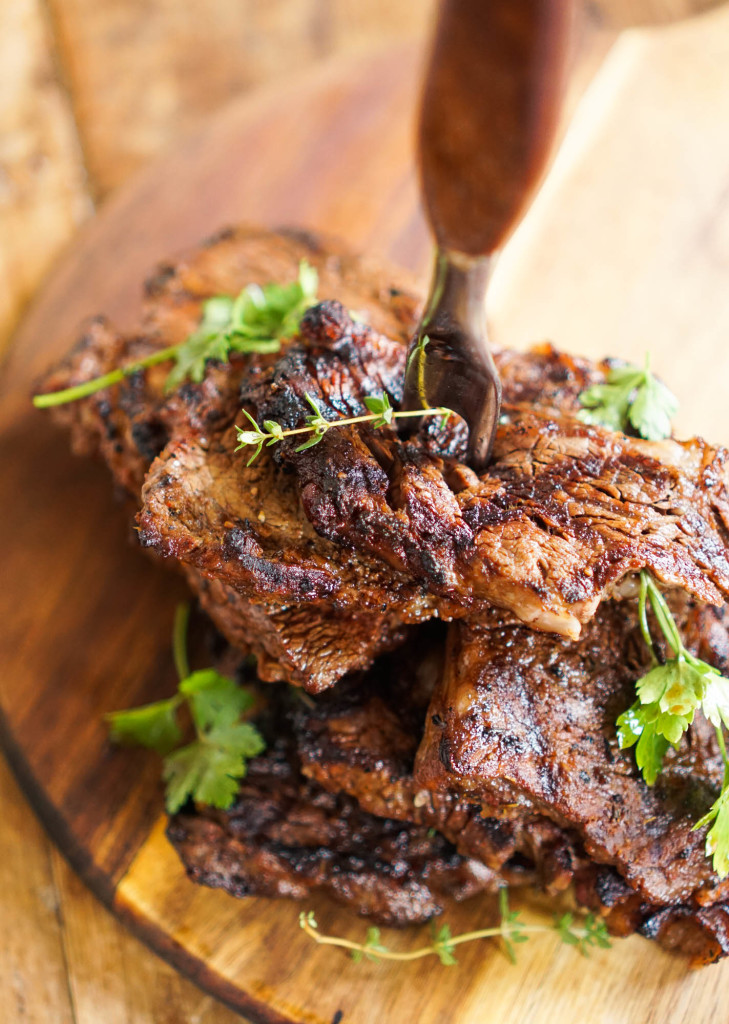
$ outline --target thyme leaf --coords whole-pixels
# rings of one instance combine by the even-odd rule
[[[514,944],[525,942],[532,933],[556,933],[563,943],[573,946],[586,956],[591,948],[610,948],[610,941],[604,921],[589,912],[580,922],[570,913],[558,918],[550,925],[528,925],[521,922],[520,913],[509,909],[507,889],[502,887],[499,893],[501,919],[498,925],[453,936],[448,923],[430,922],[430,943],[407,951],[390,950],[382,941],[380,930],[372,927],[368,928],[364,941],[360,942],[320,932],[313,911],[304,911],[299,916],[300,927],[312,940],[321,945],[333,946],[348,951],[355,962],[361,962],[364,958],[376,962],[392,961],[407,962],[431,956],[437,957],[444,966],[456,966],[455,948],[459,945],[485,939],[501,939],[508,957],[516,963]]]
[[[371,423],[376,430],[390,424],[397,418],[440,416],[442,429],[453,412],[445,407],[402,411],[394,410],[385,391],[381,395],[365,397],[364,402],[369,412],[359,416],[327,420],[311,395],[304,395],[313,413],[305,417],[305,426],[292,429],[284,429],[276,421],[264,420],[262,427],[244,408],[243,413],[253,430],[236,426],[238,444],[234,451],[250,446],[256,449],[247,462],[249,466],[256,460],[264,445],[269,447],[288,437],[298,435],[310,435],[294,451],[300,453],[318,444],[328,430],[360,423]]]
[[[726,755],[723,727],[729,727],[729,681],[708,664],[691,653],[685,646],[669,607],[650,573],[642,569],[640,576],[639,619],[643,636],[654,662],[653,667],[636,682],[637,701],[617,718],[617,736],[621,749],[636,748],[636,762],[647,785],[653,786],[662,769],[664,758],[670,746],[677,748],[693,721],[696,712],[700,710],[714,726],[725,767],[721,792],[714,805],[694,827],[698,829],[714,822],[713,827],[707,836],[706,855],[712,857],[714,870],[722,877],[729,874],[729,765]],[[649,604],[672,656],[660,665],[655,654],[656,646],[648,626],[647,613]]]

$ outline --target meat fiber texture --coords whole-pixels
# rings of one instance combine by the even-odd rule
[[[100,455],[108,464],[116,484],[139,506],[141,488],[149,466],[166,446],[179,453],[194,452],[186,469],[196,487],[210,486],[212,475],[226,493],[213,495],[197,527],[199,545],[219,512],[223,524],[229,520],[224,506],[240,469],[245,478],[237,511],[244,522],[250,516],[260,529],[278,523],[285,537],[273,536],[285,558],[285,543],[302,562],[285,570],[277,559],[248,559],[244,548],[240,553],[241,562],[254,563],[254,585],[245,593],[227,584],[215,568],[215,551],[201,569],[186,564],[186,578],[209,614],[233,645],[258,657],[260,676],[268,681],[287,680],[317,692],[348,672],[368,666],[379,652],[400,643],[406,630],[402,620],[376,600],[363,605],[328,599],[302,613],[297,594],[307,589],[309,577],[330,595],[336,573],[315,550],[318,538],[301,513],[295,492],[279,474],[267,474],[263,466],[246,473],[242,456],[233,457],[234,435],[229,429],[240,409],[239,393],[243,375],[259,375],[274,357],[233,355],[229,363],[209,362],[202,383],[187,382],[169,394],[164,390],[170,363],[131,375],[119,384],[80,401],[55,408],[52,415],[70,430],[73,449],[81,455]],[[39,391],[53,391],[82,383],[185,339],[198,323],[204,300],[218,294],[236,294],[248,284],[295,281],[301,260],[307,260],[319,273],[319,295],[342,298],[351,310],[363,310],[374,327],[405,344],[415,326],[419,301],[406,274],[357,257],[337,242],[295,230],[272,232],[252,227],[222,232],[179,261],[161,265],[147,283],[143,317],[138,331],[124,337],[102,318],[91,320],[75,348],[39,385]],[[348,580],[361,581],[366,574],[345,554],[338,559]],[[370,591],[383,592],[376,569],[371,574]],[[414,607],[410,618],[416,622],[420,614]]]
[[[308,236],[245,230],[224,234],[178,264],[161,268],[147,286],[147,307],[139,333],[123,339],[96,321],[69,358],[45,381],[44,390],[75,384],[184,338],[195,326],[204,299],[220,292],[235,292],[251,281],[292,280],[303,257],[319,268],[321,296],[336,294],[370,321],[353,321],[343,306],[331,300],[310,311],[294,344],[285,343],[282,357],[235,357],[230,364],[210,363],[204,381],[164,394],[167,365],[134,375],[115,387],[55,412],[70,425],[76,450],[101,452],[120,483],[136,496],[153,456],[160,453],[146,476],[139,522],[141,541],[182,565],[205,607],[232,643],[259,656],[265,679],[286,679],[318,693],[403,640],[408,627],[430,617],[478,619],[491,605],[506,608],[532,626],[574,637],[623,576],[647,565],[664,585],[684,588],[703,601],[721,601],[729,584],[726,550],[726,452],[700,442],[647,442],[582,424],[576,416],[580,391],[604,377],[605,367],[558,354],[547,346],[525,355],[496,353],[504,388],[504,410],[490,470],[479,478],[461,460],[466,430],[453,420],[444,433],[430,419],[417,440],[401,441],[393,430],[338,428],[307,452],[295,453],[289,441],[275,446],[250,467],[235,449],[234,423],[241,396],[258,419],[273,418],[287,428],[301,426],[310,409],[304,395],[313,395],[327,418],[362,414],[365,395],[385,391],[396,405],[401,398],[405,344],[416,322],[417,300],[396,279]],[[308,629],[299,612],[311,605]]]
[[[509,886],[531,884],[556,894],[572,884],[579,902],[605,916],[610,931],[621,936],[637,931],[701,965],[729,955],[729,883],[719,880],[705,854],[705,831],[692,828],[715,798],[724,772],[711,727],[700,718],[677,751],[667,755],[665,771],[654,788],[645,786],[631,751],[618,750],[614,719],[633,699],[635,678],[648,666],[634,611],[606,603],[578,643],[529,631],[514,618],[495,611],[477,634],[461,622],[452,625],[446,648],[439,635],[424,633],[381,662],[367,680],[338,687],[312,705],[298,703],[294,715],[294,731],[302,773],[329,791],[354,796],[365,811],[436,828],[465,857],[482,861]],[[673,607],[690,648],[720,671],[728,669],[729,645],[727,614],[677,599]]]
[[[249,467],[235,448],[234,422],[242,400],[253,415],[295,429],[309,413],[308,393],[328,420],[365,413],[364,397],[385,391],[395,407],[401,401],[405,346],[417,320],[418,299],[389,272],[364,266],[345,251],[303,234],[246,229],[223,233],[179,263],[162,267],[148,284],[146,310],[138,333],[123,337],[102,321],[93,321],[74,352],[45,379],[43,391],[74,385],[183,339],[196,327],[205,298],[250,284],[294,280],[302,257],[319,268],[323,302],[305,315],[298,338],[284,341],[281,357],[232,357],[230,364],[209,363],[204,380],[165,394],[166,365],[132,375],[122,384],[56,411],[79,452],[101,454],[119,484],[139,503],[139,539],[182,568],[203,606],[233,646],[256,655],[260,679],[291,681],[318,695],[346,675],[338,689],[298,708],[246,781],[231,813],[185,808],[169,830],[193,878],[234,891],[300,896],[317,887],[378,920],[405,923],[428,918],[448,901],[499,884],[537,884],[555,893],[573,882],[579,900],[603,912],[616,935],[638,930],[705,963],[729,952],[727,888],[715,877],[693,824],[714,799],[722,774],[711,731],[698,722],[652,791],[641,780],[631,753],[617,750],[614,718],[633,701],[633,685],[645,664],[631,603],[603,600],[621,596],[623,578],[647,566],[666,589],[692,595],[693,603],[672,598],[691,645],[721,669],[727,664],[724,619],[698,606],[723,601],[728,591],[726,451],[699,440],[648,442],[581,423],[578,417],[580,391],[604,379],[607,366],[569,357],[543,345],[527,354],[497,352],[505,402],[490,468],[479,477],[463,461],[466,437],[462,422],[427,420],[411,441],[388,429],[337,427],[306,453],[284,440]],[[448,643],[431,621],[450,620]]]
[[[186,439],[169,444],[147,474],[139,519],[140,540],[249,600],[355,610],[378,635],[435,616],[479,621],[493,605],[505,609],[530,626],[574,638],[625,576],[647,567],[664,586],[683,589],[702,601],[722,602],[729,586],[726,450],[697,441],[648,442],[580,422],[578,394],[605,370],[543,347],[527,354],[496,353],[504,389],[504,405],[491,466],[480,478],[460,460],[465,442],[464,425],[454,422],[441,432],[434,420],[417,440],[403,441],[393,429],[364,426],[331,428],[314,448],[296,453],[300,437],[265,450],[251,467],[243,466],[233,429],[204,444]],[[285,429],[300,428],[311,411],[307,397],[312,395],[327,420],[366,414],[365,396],[385,392],[395,406],[401,398],[404,346],[353,320],[339,303],[329,302],[310,309],[301,324],[301,336],[269,370],[243,382],[242,399],[259,421],[274,420]],[[311,663],[302,685],[317,693],[336,680],[333,670],[318,678]]]
[[[300,774],[296,753],[284,725],[280,721],[268,730],[262,725],[269,741],[266,753],[252,761],[232,809],[223,813],[210,808],[186,809],[172,817],[167,833],[193,880],[238,896],[255,895],[304,899],[314,892],[322,892],[358,913],[389,925],[405,925],[423,922],[443,912],[452,900],[458,901],[484,891],[495,891],[500,878],[479,861],[460,856],[448,841],[425,827],[372,815],[362,810],[354,799],[329,793]]]
[[[479,477],[462,460],[465,435],[456,425],[439,436],[432,423],[429,437],[404,442],[394,430],[355,426],[329,430],[314,448],[297,453],[299,438],[286,439],[272,450],[276,462],[296,474],[303,510],[319,535],[377,560],[475,620],[488,603],[512,612],[529,625],[576,639],[599,603],[625,575],[647,567],[663,585],[687,591],[703,602],[721,603],[729,593],[727,451],[699,440],[649,442],[583,423],[577,416],[579,392],[599,368],[580,365],[547,349],[519,358],[512,354],[496,359],[503,381],[503,406],[490,465]],[[287,430],[303,425],[311,397],[328,420],[365,414],[364,397],[385,390],[395,406],[401,397],[403,361],[401,347],[351,319],[343,308],[331,304],[311,309],[301,324],[301,337],[264,377],[243,388],[242,397],[260,419],[276,420]]]
[[[676,933],[679,920],[687,930],[712,932],[701,955],[707,961],[729,953],[729,881],[718,879],[705,852],[705,829],[694,830],[695,823],[710,808],[720,789],[724,770],[712,727],[699,715],[677,751],[669,751],[655,787],[646,786],[636,765],[633,750],[620,751],[614,722],[634,699],[634,682],[650,666],[634,608],[607,603],[587,626],[578,642],[550,638],[497,614],[477,627],[456,623],[451,628],[443,673],[432,694],[413,771],[415,784],[435,793],[451,792],[514,821],[540,814],[566,831],[581,854],[574,873],[584,901],[609,907],[618,933],[638,929],[655,937]],[[675,614],[690,648],[722,672],[727,670],[729,647],[726,613],[685,603]]]
[[[572,885],[578,902],[602,915],[612,933],[622,937],[636,931],[701,965],[729,954],[729,909],[725,892],[702,853],[702,834],[691,832],[691,814],[702,813],[721,777],[720,764],[703,728],[669,760],[666,784],[649,791],[638,774],[630,753],[614,750],[614,729],[585,694],[599,658],[603,664],[626,658],[625,676],[642,665],[634,619],[624,628],[608,605],[595,616],[600,628],[581,649],[582,667],[567,656],[567,674],[561,677],[556,657],[547,661],[548,683],[543,682],[544,665],[527,659],[517,697],[523,714],[531,688],[545,701],[544,718],[564,710],[544,697],[544,687],[575,688],[588,707],[562,723],[571,732],[570,752],[579,762],[564,765],[565,788],[585,790],[583,814],[558,799],[559,786],[543,800],[519,799],[511,779],[502,797],[492,791],[479,797],[452,772],[434,788],[424,764],[433,748],[430,727],[444,729],[442,667],[449,676],[454,657],[453,642],[446,651],[441,630],[428,627],[361,679],[352,679],[314,701],[270,691],[275,721],[260,724],[270,743],[266,755],[253,761],[234,806],[227,812],[190,806],[171,819],[169,834],[193,880],[242,896],[252,894],[305,899],[316,889],[379,923],[407,924],[425,920],[457,900],[502,886],[535,885],[555,894]],[[687,607],[681,619],[693,649],[722,669],[728,652],[724,615]],[[530,748],[514,744],[510,734],[499,739],[527,764],[553,762],[552,775],[560,775],[557,759],[566,755],[550,728],[531,717]],[[493,612],[489,655],[517,669],[518,647],[500,635],[525,628]],[[489,737],[481,748],[475,730],[480,723],[468,722],[474,728],[469,751],[481,750],[483,765],[490,757]],[[614,667],[601,671],[595,692],[616,681]],[[621,783],[606,790],[605,760],[610,749],[609,768]],[[592,841],[583,825],[588,811],[595,818]],[[577,645],[559,639],[561,654]],[[685,887],[675,888],[677,864]],[[602,851],[595,846],[594,833],[602,834]],[[610,700],[618,701],[622,691],[619,684]]]

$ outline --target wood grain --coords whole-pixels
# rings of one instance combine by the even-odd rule
[[[52,1019],[61,1024],[75,1024],[68,987],[65,954],[58,912],[58,896],[53,877],[50,845],[40,823],[34,819],[4,761],[0,760],[0,785],[5,825],[0,832],[0,884],[3,894],[3,917],[6,924],[0,931],[0,1001],[8,1021],[25,1020],[35,1023]]]
[[[197,127],[229,101],[255,86],[302,72],[326,56],[422,34],[428,26],[434,0],[390,0],[364,4],[349,0],[213,0],[201,4],[186,4],[171,0],[128,0],[123,4],[101,3],[96,0],[49,0],[59,43],[60,57],[70,85],[87,164],[98,198],[108,194],[145,163]]]
[[[114,918],[86,888],[55,848],[51,856],[53,875],[63,919],[63,935],[65,962],[76,1024],[221,1024],[233,1024],[241,1018],[186,979],[172,967],[155,957]],[[47,1015],[44,1019],[55,1023],[55,1017]]]
[[[341,1009],[348,1024],[377,1019],[483,1020],[484,1007],[504,1024],[556,1020],[701,1022],[718,1017],[729,990],[727,964],[698,974],[637,938],[585,964],[548,940],[529,946],[520,969],[512,972],[489,946],[464,950],[461,968],[449,972],[429,963],[396,971],[369,964],[359,968],[312,946],[296,929],[297,906],[257,900],[241,902],[188,885],[161,832],[156,764],[151,756],[108,748],[100,720],[102,711],[164,693],[172,687],[173,671],[167,647],[175,584],[128,546],[127,513],[112,502],[103,471],[71,458],[44,418],[28,408],[25,396],[34,374],[67,345],[82,314],[102,308],[127,324],[134,319],[140,275],[156,258],[199,238],[217,223],[251,216],[269,223],[293,219],[340,232],[360,244],[424,268],[427,248],[409,163],[414,59],[404,51],[366,65],[331,67],[302,82],[293,105],[290,90],[275,90],[223,114],[173,158],[151,170],[91,224],[26,321],[6,367],[0,404],[0,479],[13,500],[0,508],[4,536],[11,539],[3,564],[0,700],[4,746],[51,832],[89,883],[161,951],[210,988],[261,1020],[328,1022]],[[705,47],[728,32],[722,11],[683,47],[668,33],[649,48],[651,67],[635,59],[631,43],[601,71],[583,101],[592,113],[569,145],[582,174],[598,174],[605,156],[601,141],[616,119],[642,116],[644,124],[675,86],[675,53],[703,68]],[[535,225],[513,239],[525,264],[547,269],[560,248],[595,246],[613,224],[570,218],[571,191],[560,185],[569,168],[562,162],[547,184],[560,232],[544,233],[535,207]],[[500,336],[516,338],[523,306],[514,296],[539,292],[540,280],[508,278],[508,252],[494,303]],[[619,260],[599,264],[604,297],[573,295],[571,315],[597,325],[626,287]],[[643,279],[642,299],[650,308],[681,309],[686,267],[680,262]],[[700,105],[723,116],[728,72],[718,66],[693,99],[678,107],[677,131],[689,130]],[[726,315],[726,288],[717,295],[714,277],[703,298],[713,312],[711,322],[699,309],[692,338],[695,359],[712,343],[713,319]],[[653,136],[632,135],[632,174],[662,167],[663,152]],[[361,925],[323,901],[314,904],[323,927],[361,935]],[[623,176],[611,195],[625,216],[641,220],[644,196],[632,196]],[[486,899],[459,909],[454,926],[487,919],[493,908]],[[707,171],[700,179],[715,220],[721,213],[720,188]],[[91,953],[81,924],[66,948],[77,964]],[[649,216],[676,196],[657,173]],[[724,141],[714,131],[713,168],[722,177]],[[667,236],[693,217],[688,203],[681,218],[668,220]],[[726,381],[727,356],[717,352],[714,371]],[[591,329],[574,346],[586,350],[593,342]],[[648,269],[657,250],[647,245],[643,261]],[[705,224],[707,210],[700,205],[694,223]],[[291,140],[291,152],[281,152],[281,137]],[[638,230],[634,246],[653,236]]]
[[[0,358],[23,307],[60,250],[91,211],[71,108],[55,73],[51,36],[41,0],[15,0],[0,5],[0,226]]]
[[[679,432],[728,439],[725,372],[729,318],[726,283],[729,272],[729,135],[716,127],[729,119],[729,7],[723,6],[707,16],[651,31],[637,30],[622,35],[577,110],[548,182],[510,244],[495,275],[490,314],[503,343],[522,345],[537,338],[551,338],[559,345],[597,358],[609,353],[640,362],[649,349],[654,366],[675,390],[682,406],[676,421]]]

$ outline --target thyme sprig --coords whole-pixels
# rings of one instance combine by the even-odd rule
[[[584,408],[577,414],[583,422],[605,426],[613,430],[624,431],[631,425],[642,438],[650,440],[661,440],[671,436],[671,420],[678,410],[678,402],[670,390],[654,376],[650,369],[649,355],[646,353],[645,364],[642,368],[630,364],[613,368],[607,373],[606,383],[594,385],[582,392],[578,399]]]
[[[306,392],[305,398],[313,412],[305,417],[306,426],[285,430],[278,422],[266,419],[261,426],[247,411],[242,411],[253,429],[246,429],[236,426],[238,444],[235,451],[251,446],[257,447],[246,465],[251,465],[260,454],[264,445],[269,447],[278,443],[286,437],[301,435],[311,435],[294,450],[298,453],[312,447],[320,442],[327,431],[333,428],[371,422],[375,429],[391,424],[396,418],[440,416],[443,428],[453,412],[444,407],[402,411],[394,411],[386,391],[378,396],[364,397],[364,403],[370,413],[352,417],[342,417],[335,420],[326,420],[313,397]]]
[[[695,825],[696,829],[714,823],[706,838],[706,854],[713,858],[713,868],[722,878],[729,873],[729,765],[723,732],[725,726],[729,728],[729,681],[708,664],[687,650],[669,607],[655,581],[646,569],[640,573],[639,619],[642,635],[651,653],[653,668],[636,682],[637,701],[617,719],[617,736],[622,749],[636,746],[636,762],[648,786],[655,784],[669,746],[678,747],[683,736],[692,723],[699,709],[715,728],[718,745],[724,762],[724,776],[720,795],[705,816]],[[673,655],[661,663],[656,653],[657,648],[648,623],[647,610],[649,604],[664,639]]]
[[[499,893],[501,919],[499,925],[453,935],[449,925],[431,922],[431,941],[425,945],[406,951],[394,951],[383,944],[380,929],[376,927],[368,927],[363,943],[332,935],[326,935],[320,931],[314,913],[308,910],[299,915],[300,928],[317,944],[336,947],[349,951],[353,961],[360,962],[365,959],[375,962],[393,961],[409,962],[432,956],[437,957],[444,966],[454,966],[458,963],[455,953],[456,946],[487,939],[500,939],[505,955],[516,964],[515,944],[527,941],[531,933],[556,933],[563,943],[573,946],[587,957],[591,948],[610,948],[611,944],[604,921],[589,912],[579,921],[570,913],[555,917],[551,924],[540,925],[523,924],[520,912],[509,910],[507,889],[502,887]]]
[[[241,779],[246,773],[248,760],[263,751],[265,743],[255,726],[243,718],[255,702],[252,694],[212,668],[190,672],[186,650],[186,635],[190,607],[181,605],[176,614],[173,636],[173,654],[179,678],[178,692],[170,698],[132,709],[106,714],[112,742],[137,744],[152,749],[163,755],[163,777],[166,784],[166,809],[174,814],[189,798],[225,810],[234,802]],[[194,730],[194,739],[182,747],[183,731],[178,718],[183,705],[187,707]]]
[[[169,361],[175,362],[166,380],[164,391],[168,392],[180,386],[185,380],[202,381],[208,360],[228,361],[231,353],[274,353],[280,351],[282,339],[295,335],[304,312],[317,301],[318,272],[303,259],[300,264],[297,280],[287,285],[272,283],[262,286],[250,283],[236,296],[220,295],[203,302],[201,319],[197,329],[182,342],[159,350],[99,377],[60,391],[35,396],[33,402],[36,407],[43,408],[61,405],[81,399],[113,385],[138,372]]]

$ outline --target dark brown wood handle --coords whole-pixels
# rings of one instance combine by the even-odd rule
[[[522,214],[544,170],[554,136],[563,84],[573,0],[443,0],[430,65],[426,74],[419,133],[420,165],[425,204],[439,247],[471,255],[485,255],[496,251]]]

